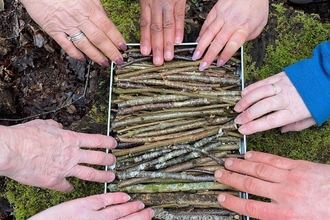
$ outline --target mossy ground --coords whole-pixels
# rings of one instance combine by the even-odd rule
[[[253,49],[251,41],[246,44],[244,57],[245,63],[245,76],[248,83],[265,78],[282,71],[282,68],[293,63],[298,60],[311,56],[312,50],[316,45],[326,40],[330,31],[329,24],[322,24],[316,16],[308,15],[296,12],[288,17],[286,9],[280,5],[276,5],[274,10],[269,17],[277,19],[276,36],[276,40],[275,45],[268,46],[265,55],[262,66],[257,68],[250,54]],[[248,136],[247,141],[248,150],[255,150],[272,153],[296,159],[302,159],[317,162],[326,163],[330,163],[330,124],[326,122],[323,126],[310,128],[301,132],[290,132],[282,135],[277,129]],[[38,212],[62,202],[73,199],[103,192],[103,184],[87,182],[72,178],[69,180],[74,184],[75,188],[72,192],[67,194],[23,185],[9,179],[5,182],[7,186],[5,195],[15,207],[15,215],[18,220],[25,219]],[[128,42],[138,42],[139,36],[139,5],[138,1],[132,0],[102,0],[102,1],[112,20]],[[104,125],[107,113],[106,108],[98,102],[89,115],[96,124],[104,124],[99,133],[104,133]],[[91,128],[87,126],[84,131],[88,132]],[[267,26],[266,28],[263,33],[267,32]],[[108,102],[104,101],[106,106]]]

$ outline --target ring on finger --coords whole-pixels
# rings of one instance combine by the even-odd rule
[[[273,87],[274,95],[278,94],[277,93],[277,89],[275,85],[273,84],[270,85]]]
[[[85,37],[85,34],[81,31],[78,32],[78,33],[72,36],[69,36],[66,38],[70,41],[76,41],[81,39]]]

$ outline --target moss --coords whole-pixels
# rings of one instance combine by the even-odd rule
[[[246,78],[249,82],[266,78],[283,70],[283,67],[287,66],[299,60],[310,57],[313,49],[318,44],[327,40],[330,33],[330,24],[325,24],[321,23],[318,15],[305,14],[301,12],[297,11],[293,13],[286,9],[280,4],[271,6],[275,9],[270,12],[269,21],[278,21],[275,30],[276,36],[274,45],[270,44],[266,47],[266,53],[263,62],[263,67],[256,69],[255,64],[250,55],[249,55],[253,49],[252,42],[247,42],[244,47],[245,47],[244,59],[245,61],[245,71]],[[267,34],[267,32],[272,31],[270,26],[268,24],[262,34]]]
[[[75,178],[71,178],[70,181],[75,187],[73,191],[69,193],[63,193],[52,190],[42,189],[37,187],[33,187],[20,184],[15,181],[8,179],[6,181],[7,187],[5,195],[8,199],[10,203],[14,205],[14,213],[17,220],[24,220],[41,211],[47,208],[72,199],[89,196],[90,195],[98,194],[103,192],[103,184],[84,181]]]
[[[101,0],[102,3],[105,9],[109,14],[110,18],[122,35],[127,42],[132,43],[138,42],[138,39],[140,39],[139,27],[140,11],[140,6],[138,0]]]

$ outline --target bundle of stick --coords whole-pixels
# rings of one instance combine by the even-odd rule
[[[233,120],[237,114],[232,109],[241,96],[241,79],[237,71],[240,66],[240,53],[235,54],[227,64],[221,67],[213,65],[204,71],[198,71],[199,62],[191,61],[191,55],[195,47],[180,47],[175,49],[175,59],[159,67],[152,66],[152,56],[144,57],[139,53],[138,48],[128,50],[124,55],[126,62],[121,66],[116,66],[114,75],[111,126],[112,135],[118,140],[118,147],[111,152],[118,158],[114,171],[116,175],[116,181],[108,185],[109,191],[121,191],[129,193],[132,198],[143,201],[146,206],[153,207],[156,212],[155,219],[241,219],[241,216],[221,207],[217,201],[217,197],[220,191],[224,191],[238,195],[237,191],[225,185],[216,182],[214,175],[215,170],[222,168],[226,157],[243,157],[239,152],[241,145],[242,137],[237,131],[237,127]]]

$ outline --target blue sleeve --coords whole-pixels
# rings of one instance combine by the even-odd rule
[[[295,87],[299,93],[310,112],[312,116],[319,125],[326,121],[330,116],[330,41],[328,41],[319,45],[314,49],[312,58],[302,60],[294,64],[284,68],[284,70]]]

